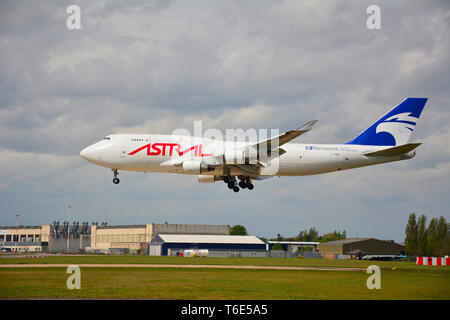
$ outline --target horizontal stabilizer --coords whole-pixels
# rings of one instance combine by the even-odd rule
[[[374,152],[366,153],[363,155],[368,156],[393,156],[406,153],[411,151],[415,149],[422,144],[420,143],[409,143],[411,144],[406,144],[399,146],[393,147],[386,149]]]

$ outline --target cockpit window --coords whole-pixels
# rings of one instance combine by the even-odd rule
[[[104,140],[110,140],[110,137],[106,137],[104,138],[102,139]]]

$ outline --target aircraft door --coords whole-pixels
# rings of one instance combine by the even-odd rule
[[[124,146],[121,147],[120,152],[120,157],[122,158],[126,158],[127,153],[125,144]]]

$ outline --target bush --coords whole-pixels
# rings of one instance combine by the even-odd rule
[[[279,243],[277,243],[273,245],[272,250],[283,250],[282,245]]]

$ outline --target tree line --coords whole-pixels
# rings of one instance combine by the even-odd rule
[[[431,219],[427,227],[427,217],[423,214],[416,219],[415,213],[410,213],[405,232],[405,246],[406,254],[410,256],[444,256],[450,254],[450,224],[446,220],[442,215],[439,219],[435,218]]]
[[[279,234],[276,239],[269,239],[275,241],[294,241],[315,242],[325,242],[346,239],[346,231],[339,232],[341,231],[335,231],[328,233],[324,234],[320,236],[317,230],[313,227],[300,231],[297,236],[291,237],[283,237]]]
[[[325,242],[346,239],[346,231],[335,231],[328,233],[324,234],[320,236],[317,230],[313,227],[308,229],[302,230],[296,236],[292,237],[282,237],[279,233],[277,238],[269,239],[271,241],[293,241],[316,242]],[[235,225],[230,228],[230,235],[249,235],[245,227],[241,225]],[[268,239],[261,237],[260,236],[260,240],[267,241]]]

